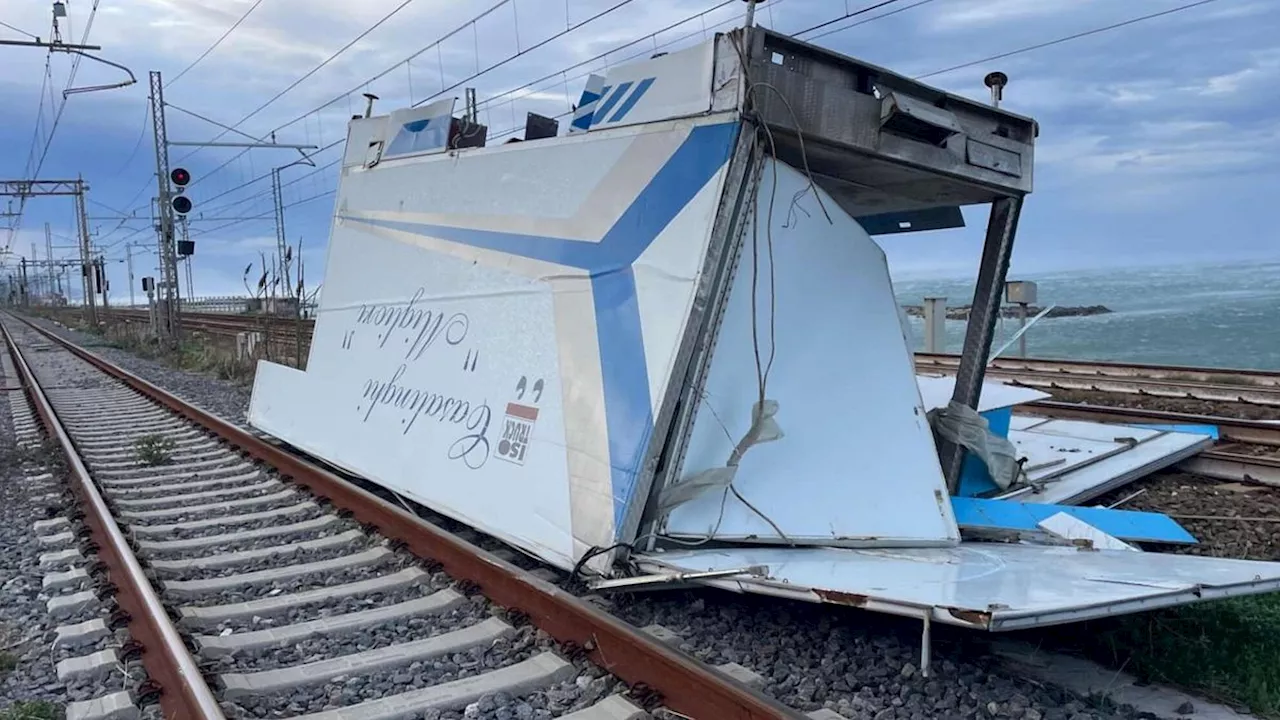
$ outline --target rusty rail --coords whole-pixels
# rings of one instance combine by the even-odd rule
[[[1032,402],[1017,406],[1037,415],[1058,419],[1073,419],[1122,423],[1140,422],[1144,423],[1213,425],[1218,426],[1221,440],[1248,444],[1280,447],[1280,424],[1216,416],[1142,409],[1079,404],[1045,400]]]
[[[1001,357],[992,361],[990,370],[1023,371],[1040,373],[1048,376],[1061,375],[1083,378],[1092,377],[1103,379],[1145,378],[1161,380],[1178,380],[1219,384],[1240,384],[1243,380],[1259,388],[1280,388],[1280,372],[1250,369],[1229,369],[1192,366],[1038,358]],[[920,369],[943,370],[957,367],[959,356],[952,354],[935,354],[916,352],[914,357]]]
[[[58,443],[66,460],[73,490],[85,512],[85,521],[100,558],[106,563],[108,580],[115,587],[117,604],[128,614],[130,635],[143,647],[142,661],[151,678],[158,683],[162,691],[160,700],[165,716],[196,720],[224,720],[224,715],[192,657],[120,530],[48,399],[6,327],[0,326],[0,330],[26,392],[50,437]]]
[[[630,684],[643,684],[660,694],[666,707],[697,720],[761,720],[782,718],[804,720],[801,714],[674,649],[544,581],[301,458],[234,425],[190,405],[170,393],[25,320],[33,329],[154,401],[184,417],[248,455],[276,469],[285,478],[353,513],[356,520],[374,525],[387,539],[401,541],[414,554],[437,561],[453,579],[474,582],[488,599],[524,615],[558,641],[583,648],[591,661]]]

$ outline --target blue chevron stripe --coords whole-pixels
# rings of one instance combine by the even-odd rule
[[[615,528],[620,528],[633,495],[638,472],[649,447],[653,426],[648,376],[635,280],[632,265],[656,238],[727,162],[739,132],[738,121],[696,127],[598,243],[543,236],[339,215],[344,221],[397,230],[588,271],[591,279],[604,390],[614,508]]]

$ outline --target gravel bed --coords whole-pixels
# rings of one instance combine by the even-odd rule
[[[44,573],[39,567],[38,558],[45,551],[38,543],[33,528],[35,522],[50,517],[45,505],[32,502],[22,483],[21,461],[24,455],[14,444],[9,402],[0,402],[0,550],[0,648],[5,648],[0,654],[0,707],[23,701],[47,701],[61,705],[68,701],[67,689],[57,678],[51,646],[57,624],[46,613],[46,596],[42,593],[41,584]],[[4,670],[12,662],[12,669]]]
[[[328,511],[318,505],[312,508],[306,508],[287,515],[285,521],[277,517],[244,522],[229,523],[223,526],[200,527],[194,528],[179,527],[165,535],[146,535],[147,539],[162,540],[178,540],[224,534],[235,531],[258,529],[278,525],[284,522],[296,522],[317,517]],[[175,520],[171,522],[154,522],[150,523],[127,520],[128,524],[136,526],[180,524],[184,520]],[[302,498],[285,505],[286,507],[299,504],[306,499]],[[259,509],[254,507],[255,512]]]
[[[765,677],[764,691],[804,713],[825,707],[853,720],[924,720],[928,718],[1006,717],[1027,720],[1093,720],[1136,717],[1126,712],[1090,706],[1066,692],[1013,677],[987,657],[980,637],[962,630],[934,626],[934,677],[924,679],[919,672],[920,623],[903,619],[811,604],[707,591],[620,598],[612,612],[635,625],[661,624],[684,638],[683,649],[709,664],[736,662]]]
[[[182,604],[196,606],[217,605],[244,602],[274,595],[296,593],[314,589],[352,583],[391,573],[403,568],[418,563],[417,559],[401,554],[393,554],[382,561],[366,566],[335,572],[263,583],[254,586],[203,595]]]
[[[191,580],[224,577],[272,569],[283,568],[353,555],[375,547],[378,543],[366,536],[360,538],[345,546],[318,550],[305,550],[284,554],[268,556],[223,567],[211,568],[197,568],[186,570],[164,570],[161,574],[165,580]]]
[[[221,458],[213,458],[190,461],[177,461],[160,464],[147,464],[138,462],[130,466],[118,467],[94,467],[95,472],[111,472],[107,477],[114,480],[138,480],[146,478],[203,473],[227,472],[227,469],[247,462],[245,458],[231,454]],[[134,473],[128,476],[116,474],[122,472]],[[214,464],[207,464],[211,460],[216,460]],[[173,481],[164,481],[168,484]]]
[[[226,494],[221,496],[192,499],[170,492],[150,496],[128,495],[117,496],[118,499],[132,500],[136,499],[155,500],[155,503],[134,507],[120,506],[124,509],[141,511],[164,510],[190,505],[202,505],[230,501],[247,500],[276,494],[291,487],[288,483],[279,482],[269,485],[264,485],[270,480],[264,479],[250,484],[266,486],[250,490],[231,488],[215,489]],[[235,512],[242,512],[246,506],[231,508]],[[162,498],[168,502],[159,502]]]
[[[273,649],[256,654],[224,656],[221,661],[236,672],[252,672],[315,662],[397,644],[424,639],[472,626],[493,615],[491,606],[484,598],[475,597],[447,612],[397,620],[349,632],[309,638],[292,646]]]
[[[101,650],[120,647],[130,639],[127,628],[123,628],[115,633],[106,635],[91,643],[84,643],[73,647],[68,645],[55,645],[53,649],[54,661],[60,661],[68,658],[85,656]]]
[[[139,500],[152,500],[179,493],[205,492],[209,491],[230,492],[241,486],[253,485],[277,478],[269,473],[265,473],[249,480],[239,479],[234,475],[215,476],[206,478],[196,477],[189,479],[165,481],[163,485],[184,485],[207,482],[216,482],[217,484],[189,490],[185,487],[179,489],[157,490],[155,485],[115,487],[105,490],[105,495],[114,499]]]
[[[1280,408],[1242,403],[1234,403],[1178,398],[1159,397],[1147,395],[1080,390],[1048,389],[1053,399],[1057,401],[1148,410],[1200,414],[1255,420],[1280,420]]]
[[[242,707],[249,713],[247,717],[270,717],[279,712],[308,713],[352,705],[421,688],[433,686],[477,675],[511,665],[527,659],[539,651],[554,645],[532,626],[517,628],[513,635],[495,640],[492,644],[438,659],[415,663],[403,668],[355,676],[341,676],[325,683],[243,701]]]
[[[152,518],[144,518],[124,517],[123,520],[133,525],[157,525],[180,524],[186,522],[226,517],[254,512],[261,512],[294,505],[306,499],[306,495],[300,492],[293,495],[275,500],[269,500],[247,506],[233,507],[218,507],[210,511],[199,513],[190,513]],[[126,508],[121,511],[134,512],[144,512],[159,508]],[[265,495],[281,492],[288,488],[287,484],[284,488],[277,488]],[[201,501],[202,505],[215,503]],[[184,537],[174,533],[173,538]],[[247,529],[252,525],[238,526]],[[224,527],[220,532],[227,532]],[[265,524],[273,524],[277,520]]]
[[[1228,558],[1275,561],[1280,561],[1280,490],[1259,485],[1220,481],[1170,470],[1123,487],[1097,501],[1102,505],[1112,504],[1140,490],[1145,492],[1124,503],[1119,509],[1155,511],[1171,515],[1200,541],[1196,546],[1174,546],[1167,551],[1189,554]],[[1205,520],[1182,517],[1187,515],[1220,518],[1243,518],[1238,520]]]
[[[972,633],[934,627],[935,678],[925,679],[919,675],[919,624],[882,615],[712,591],[690,593],[666,593],[621,599],[613,612],[639,626],[658,621],[683,635],[688,649],[710,662],[735,661],[766,677],[765,691],[806,712],[825,706],[852,720],[1003,717],[1031,720],[1106,720],[1132,718],[1126,711],[1095,706],[1061,690],[1012,677],[994,665]],[[242,419],[247,408],[248,394],[233,395],[218,381],[160,367],[144,371],[141,365],[153,363],[119,353],[119,364],[206,408],[212,395],[227,409],[221,414]],[[543,718],[560,715],[575,703],[553,692],[536,694],[468,717]],[[1113,404],[1165,400],[1094,393],[1080,396],[1062,391],[1057,399]],[[328,684],[313,696],[296,699],[306,711],[314,701],[342,701],[346,685]],[[225,593],[212,604],[250,599],[272,591],[268,586],[254,594]],[[346,598],[329,606],[336,611],[351,611],[372,598]],[[412,589],[384,595],[385,605],[422,593]],[[348,580],[325,578],[330,583],[360,579],[379,572],[369,567]],[[482,535],[478,542],[491,551],[504,546]],[[516,565],[535,568],[537,563],[517,553]],[[426,715],[440,720],[464,717],[461,712]],[[1176,410],[1222,413],[1222,403],[1210,408]],[[582,689],[577,683],[568,683],[567,698]],[[1168,410],[1176,407],[1145,404],[1133,406]],[[116,354],[103,349],[103,355],[116,361]],[[310,613],[287,622],[310,619]],[[261,629],[260,623],[238,629]]]
[[[441,573],[436,573],[426,582],[389,591],[382,591],[338,598],[331,598],[294,608],[282,615],[225,621],[201,632],[205,634],[218,634],[229,629],[234,633],[255,631],[273,627],[281,627],[326,617],[352,613],[391,605],[430,595],[434,591],[450,587],[453,582]]]
[[[70,701],[81,701],[123,690],[130,690],[132,686],[145,677],[145,671],[137,661],[131,661],[104,672],[70,679],[67,684],[67,696]]]
[[[355,522],[340,520],[330,526],[312,530],[292,532],[287,534],[275,535],[248,541],[228,543],[186,550],[177,550],[161,549],[157,550],[147,549],[146,553],[149,558],[168,560],[186,558],[196,558],[269,547],[289,543],[304,542],[342,533],[360,527]]]
[[[236,424],[247,427],[247,411],[251,390],[250,386],[176,369],[158,361],[142,358],[107,344],[102,337],[63,327],[44,319],[35,319],[35,323],[70,341],[74,342],[152,383],[181,396],[185,400]]]

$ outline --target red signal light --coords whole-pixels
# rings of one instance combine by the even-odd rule
[[[191,175],[185,168],[176,168],[171,171],[170,178],[173,184],[180,187],[186,186],[191,181]]]

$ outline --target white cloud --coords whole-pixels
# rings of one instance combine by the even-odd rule
[[[941,31],[960,31],[1004,23],[1021,22],[1068,14],[1081,14],[1089,4],[1097,4],[1100,0],[960,0],[941,4],[929,17],[928,25],[931,29]]]

